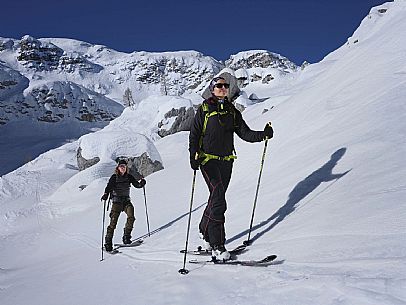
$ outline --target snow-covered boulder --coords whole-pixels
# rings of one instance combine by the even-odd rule
[[[77,154],[78,165],[79,169],[83,170],[101,161],[101,163],[108,163],[112,161],[117,161],[123,159],[127,160],[130,171],[136,178],[140,176],[145,177],[154,172],[163,169],[162,161],[158,151],[152,141],[144,135],[124,129],[106,130],[106,128],[97,132],[82,136],[79,140],[79,146]]]
[[[106,128],[108,130],[117,130],[121,129],[130,130],[135,133],[142,133],[153,140],[157,140],[164,136],[180,131],[190,130],[189,129],[194,116],[194,110],[192,101],[183,97],[167,96],[151,96],[141,101],[135,109],[130,107],[126,108],[120,117],[109,124]]]

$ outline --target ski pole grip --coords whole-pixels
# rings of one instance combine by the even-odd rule
[[[272,124],[270,120],[266,125],[267,126],[272,127]],[[266,136],[265,139],[267,141],[270,139]]]

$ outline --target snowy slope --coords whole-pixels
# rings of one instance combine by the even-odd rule
[[[405,111],[406,37],[398,34],[406,32],[406,1],[397,0],[372,9],[353,36],[358,42],[344,45],[319,63],[311,65],[277,88],[260,84],[250,84],[246,89],[271,98],[264,102],[248,107],[242,115],[253,129],[262,129],[266,122],[272,121],[276,135],[269,143],[252,236],[254,243],[240,258],[259,258],[272,253],[279,254],[278,264],[265,268],[185,265],[191,272],[185,277],[178,273],[183,257],[178,250],[184,247],[192,177],[188,162],[187,131],[166,137],[155,143],[166,169],[148,176],[146,188],[150,224],[155,233],[138,248],[122,249],[123,253],[99,262],[101,237],[102,209],[99,199],[107,181],[109,172],[93,181],[85,190],[72,195],[59,187],[71,177],[75,177],[74,160],[75,142],[48,152],[32,162],[0,179],[0,213],[4,215],[1,225],[0,299],[2,304],[221,304],[332,304],[383,305],[406,304],[406,220]],[[236,148],[238,155],[227,197],[228,203],[226,226],[229,249],[245,240],[249,223],[263,143],[251,144],[236,140]],[[189,246],[198,246],[197,225],[208,194],[202,178],[198,172]],[[132,189],[132,199],[135,204],[137,217],[133,236],[143,235],[146,231],[144,200],[142,190]],[[114,241],[120,240],[125,218],[122,214]]]

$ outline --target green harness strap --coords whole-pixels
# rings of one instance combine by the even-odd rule
[[[223,157],[215,155],[204,153],[202,150],[199,154],[199,158],[203,158],[204,156],[204,160],[201,163],[201,165],[205,165],[208,161],[213,159],[223,161],[230,161],[238,158],[234,155],[225,156]]]
[[[203,139],[204,136],[206,131],[208,121],[211,116],[218,115],[224,115],[230,113],[227,111],[217,111],[209,112],[209,108],[207,104],[203,102],[202,106],[204,113],[205,111],[205,116],[202,130],[201,135],[199,141],[199,150],[198,158],[204,158],[204,160],[200,164],[205,165],[208,161],[213,159],[217,160],[226,161],[230,161],[234,159],[238,159],[236,155],[223,156],[223,157],[206,153],[202,151]],[[223,105],[221,105],[222,110],[223,109]]]

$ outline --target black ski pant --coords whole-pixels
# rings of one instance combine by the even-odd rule
[[[231,177],[233,161],[210,160],[206,164],[201,166],[202,174],[208,186],[210,194],[207,205],[203,213],[203,215],[199,225],[199,229],[203,236],[205,241],[209,242],[212,247],[217,246],[224,245],[225,241],[225,213],[227,208],[225,196]]]

